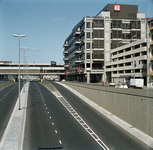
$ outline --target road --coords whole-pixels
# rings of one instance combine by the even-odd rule
[[[14,107],[17,99],[18,97],[18,86],[17,86],[18,84],[16,83],[14,84],[9,86],[1,90],[0,91],[0,142],[2,137],[2,136],[6,128],[8,122],[12,113]]]
[[[59,95],[58,99],[49,91],[45,87],[39,83],[35,82],[30,82],[29,92],[27,110],[27,114],[26,123],[24,143],[23,149],[26,150],[38,150],[43,149],[47,150],[52,149],[77,150],[98,150],[102,149],[119,150],[151,150],[151,148],[144,144],[140,141],[119,127],[87,104],[68,90],[63,87],[55,82],[51,82],[62,95],[63,96]]]

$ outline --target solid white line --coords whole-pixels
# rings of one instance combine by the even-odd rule
[[[57,97],[57,95],[53,93],[57,98],[62,104],[70,113],[76,120],[89,134],[99,145],[101,147],[105,150],[109,150],[109,149],[105,144],[98,136],[98,134],[97,136],[94,132],[85,122],[73,108],[67,101],[64,97],[62,97],[62,101],[59,97]],[[89,127],[87,128],[86,128],[82,125],[85,125]],[[75,111],[76,112],[75,115],[71,112],[74,112]],[[80,119],[79,120],[77,119],[79,116]],[[90,129],[91,132],[87,131]],[[65,105],[68,104],[69,104],[69,106]],[[84,124],[80,123],[83,122],[84,122]],[[71,106],[71,110],[70,108]],[[66,102],[68,103],[65,103]]]

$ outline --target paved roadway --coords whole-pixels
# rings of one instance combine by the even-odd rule
[[[53,149],[76,150],[97,150],[101,149],[120,150],[151,150],[151,148],[144,144],[140,141],[122,129],[106,118],[101,114],[87,104],[68,90],[63,87],[55,82],[51,82],[58,90],[63,96],[59,95],[58,99],[42,85],[36,82],[30,82],[27,110],[26,126],[25,131],[25,135],[23,149],[26,150],[49,150]]]
[[[1,90],[0,91],[0,142],[2,137],[2,136],[6,128],[8,122],[12,113],[14,107],[17,99],[18,97],[18,86],[17,86],[18,84],[16,83],[14,84],[9,86]]]

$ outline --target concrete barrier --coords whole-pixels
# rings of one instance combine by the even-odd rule
[[[121,89],[112,87],[96,86],[85,84],[69,82],[61,82],[72,88],[83,95],[97,104],[114,115],[118,117],[129,124],[143,132],[151,137],[153,137],[153,90],[133,89]]]

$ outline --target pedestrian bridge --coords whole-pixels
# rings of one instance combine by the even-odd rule
[[[21,76],[25,75],[36,76],[46,76],[44,75],[53,76],[64,76],[65,72],[64,65],[58,64],[54,65],[48,64],[50,63],[46,64],[41,64],[31,63],[25,64],[21,63],[20,66],[20,72]],[[11,75],[15,76],[13,75],[18,75],[19,73],[19,64],[15,63],[7,62],[0,62],[0,79],[6,78],[4,77],[6,76]]]

